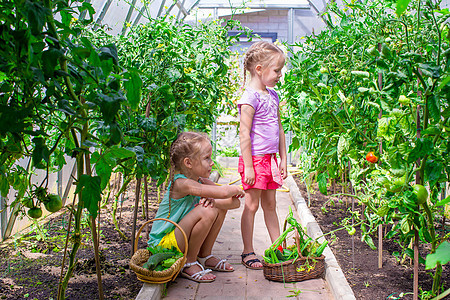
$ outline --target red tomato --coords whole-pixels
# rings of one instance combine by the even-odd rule
[[[366,160],[370,162],[371,163],[376,163],[378,161],[378,157],[373,153],[375,152],[370,151],[372,152],[369,152],[366,156]]]
[[[283,252],[283,248],[280,244],[277,248],[282,254]]]

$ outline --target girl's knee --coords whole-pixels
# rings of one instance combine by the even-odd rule
[[[256,213],[259,208],[259,204],[257,203],[246,203],[244,209],[254,214]]]
[[[206,207],[207,208],[203,208],[203,209],[201,212],[201,219],[214,221],[220,213],[220,210],[216,208]]]

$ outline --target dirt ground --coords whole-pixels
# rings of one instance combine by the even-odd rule
[[[18,237],[0,245],[0,257],[5,258],[0,260],[0,299],[36,299],[41,300],[56,299],[69,220],[69,212],[67,209],[51,217],[52,218],[41,227],[45,233],[45,240],[37,241],[36,229],[23,237]],[[331,247],[355,295],[357,300],[412,299],[412,268],[409,264],[399,265],[391,252],[400,250],[395,243],[384,241],[383,268],[378,270],[377,251],[372,250],[359,239],[359,231],[352,237],[344,230],[337,232]],[[101,212],[100,221],[101,230],[100,245],[102,272],[102,282],[105,299],[135,299],[142,285],[128,265],[131,254],[131,239],[135,186],[131,184],[125,196],[125,201],[119,206],[117,217],[120,221],[120,228],[128,239],[122,239],[114,228],[111,216],[113,199],[111,198]],[[66,295],[67,299],[98,299],[98,288],[93,251],[89,229],[84,221],[83,244],[77,255],[78,261],[74,277],[70,279]],[[327,206],[328,213],[323,214],[321,207],[329,198],[316,191],[311,196],[311,210],[324,233],[336,228],[340,220],[346,216],[345,212],[348,206],[344,203],[335,202],[335,206]],[[155,184],[150,184],[149,189],[149,219],[153,217],[157,209],[156,192]],[[420,273],[420,284],[425,291],[431,289],[431,277],[422,269]],[[444,268],[442,280],[447,283],[447,289],[450,282],[450,269],[447,264]],[[297,183],[304,198],[307,199],[306,187],[296,178]],[[137,228],[141,226],[145,220],[139,208]],[[138,248],[144,248],[145,244],[141,240]],[[66,259],[64,274],[68,264]],[[375,236],[373,242],[378,243]]]
[[[69,217],[69,211],[67,209],[54,215],[42,228],[46,236],[45,241],[37,241],[36,230],[21,238],[12,239],[0,246],[0,257],[5,258],[0,260],[0,299],[57,299],[57,294]],[[112,221],[112,196],[100,216],[100,257],[102,268],[102,282],[105,299],[135,299],[142,286],[142,282],[138,281],[135,274],[128,266],[131,255],[131,238],[134,209],[134,195],[135,185],[131,183],[122,206],[119,202],[117,217],[120,221],[120,229],[128,239],[122,239],[114,228]],[[84,227],[82,241],[82,245],[77,254],[78,263],[74,272],[74,277],[70,279],[66,293],[67,299],[98,299],[98,287],[91,233],[85,220],[82,225]],[[149,218],[153,217],[157,210],[156,191],[154,184],[149,187]],[[138,213],[137,230],[145,221],[140,204]],[[140,241],[139,248],[144,248],[146,244]],[[68,259],[66,257],[64,275],[68,265]],[[145,229],[141,236],[145,235]],[[71,247],[69,242],[69,252]]]
[[[400,265],[392,254],[395,251],[402,251],[397,243],[387,240],[383,240],[382,269],[378,269],[378,250],[373,250],[365,243],[360,241],[361,235],[359,230],[351,237],[346,230],[336,231],[336,239],[327,238],[331,248],[355,295],[357,300],[413,299],[413,267],[407,258],[405,264]],[[351,200],[339,202],[334,200],[334,205],[327,204],[325,214],[322,210],[322,206],[331,198],[320,193],[317,187],[313,187],[310,200],[311,204],[310,209],[324,234],[343,226],[338,226],[341,220],[349,215],[345,212],[351,207]],[[422,266],[419,270],[419,285],[425,291],[431,290],[432,280]],[[443,267],[442,282],[446,282],[446,290],[450,284],[450,268],[448,264]],[[307,202],[308,197],[306,188],[299,177],[294,177],[302,195]],[[374,245],[378,245],[378,237],[373,236]],[[361,211],[361,207],[355,204],[355,209]],[[328,195],[333,193],[330,188]]]

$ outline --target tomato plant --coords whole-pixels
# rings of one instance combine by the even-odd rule
[[[179,132],[186,128],[209,131],[218,112],[216,109],[229,91],[228,71],[226,61],[230,54],[228,48],[237,37],[228,36],[227,31],[239,24],[229,20],[224,27],[220,22],[210,22],[197,26],[175,23],[170,19],[160,18],[135,27],[127,35],[111,36],[100,26],[93,24],[94,10],[90,2],[56,1],[4,1],[0,3],[2,46],[0,50],[0,190],[3,197],[12,189],[17,190],[17,197],[11,206],[30,207],[26,212],[33,218],[42,216],[41,203],[50,211],[57,211],[63,203],[49,192],[49,175],[70,162],[76,161],[76,185],[77,203],[73,209],[74,225],[71,234],[72,248],[66,273],[62,281],[58,298],[63,298],[74,267],[76,254],[81,244],[81,216],[86,209],[89,213],[90,228],[96,228],[96,217],[99,211],[102,192],[108,184],[112,173],[117,172],[124,174],[125,182],[130,182],[132,177],[150,176],[162,183],[167,176],[168,162],[167,155],[169,145]],[[99,271],[97,230],[91,230],[97,267]],[[40,170],[46,174],[42,182],[31,182],[36,170]],[[31,161],[28,168],[21,167],[18,160]],[[86,16],[77,19],[79,13]]]
[[[437,197],[450,178],[449,126],[448,96],[450,92],[449,38],[448,11],[440,8],[440,2],[406,1],[407,6],[394,8],[395,3],[379,1],[364,1],[360,3],[347,3],[346,12],[336,4],[328,4],[327,13],[336,17],[338,21],[328,25],[322,32],[306,37],[304,42],[295,44],[295,51],[291,51],[290,61],[291,69],[286,73],[283,90],[288,106],[286,119],[283,124],[295,133],[290,150],[302,149],[309,162],[303,164],[305,181],[314,174],[321,193],[325,193],[330,179],[345,186],[348,180],[355,190],[364,191],[365,195],[358,195],[358,199],[366,205],[365,216],[370,219],[370,223],[361,225],[362,240],[374,247],[371,237],[378,225],[388,223],[394,219],[398,222],[388,234],[387,238],[397,239],[408,256],[413,252],[409,248],[417,232],[421,243],[430,243],[430,254],[435,252],[443,237],[435,228],[436,220],[443,211],[444,204],[438,202]],[[422,204],[422,213],[416,203],[425,201],[414,194],[410,184],[414,179],[419,184],[430,189],[430,199]],[[379,158],[384,163],[373,166],[360,159],[363,154],[373,164],[377,159],[373,154],[367,155],[372,149],[380,149]],[[439,263],[436,268],[432,293],[436,294],[440,279]]]

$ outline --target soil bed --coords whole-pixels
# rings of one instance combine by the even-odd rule
[[[51,217],[42,227],[46,232],[46,241],[37,241],[36,229],[27,235],[0,245],[0,299],[56,299],[70,212],[67,209]],[[358,229],[354,236],[350,236],[345,229],[337,232],[333,241],[328,237],[333,252],[358,300],[412,299],[412,267],[407,259],[406,264],[400,265],[392,254],[395,251],[401,251],[399,245],[390,241],[383,241],[383,268],[378,270],[378,254],[361,241]],[[105,299],[135,299],[142,285],[128,265],[131,254],[131,240],[135,185],[131,183],[126,194],[122,207],[118,209],[117,217],[120,218],[120,228],[128,239],[122,239],[114,228],[111,217],[113,196],[101,212],[101,229],[100,244],[103,288]],[[83,243],[77,255],[78,262],[74,272],[74,277],[70,279],[66,295],[67,299],[98,299],[98,288],[93,249],[89,230],[85,221]],[[351,203],[335,201],[333,205],[325,206],[328,212],[324,214],[321,208],[330,198],[321,194],[315,186],[315,192],[311,194],[311,205],[310,209],[324,233],[337,228],[341,219],[347,217],[346,211]],[[153,217],[157,210],[156,189],[154,183],[149,186],[149,219]],[[420,287],[425,290],[430,290],[432,280],[422,267],[420,271]],[[447,263],[443,268],[442,282],[450,283],[450,269]],[[303,197],[308,200],[306,188],[296,176],[295,178]],[[145,221],[139,204],[137,230]],[[139,248],[145,248],[145,243],[140,240]],[[373,237],[374,243],[378,244],[377,237]],[[361,210],[358,205],[355,210]],[[141,236],[146,234],[145,229]],[[66,269],[68,263],[66,258]]]
[[[51,219],[41,226],[45,234],[45,241],[37,241],[36,229],[25,236],[13,238],[0,245],[0,299],[36,299],[40,300],[57,299],[57,294],[70,212],[66,208],[48,218]],[[120,229],[128,239],[122,239],[116,230],[111,218],[113,197],[110,198],[107,204],[101,211],[100,218],[100,257],[102,272],[102,282],[105,299],[135,299],[142,286],[142,282],[138,281],[135,274],[128,266],[131,255],[131,238],[135,199],[134,195],[135,185],[131,183],[125,195],[123,205],[118,207],[117,216],[120,221]],[[70,279],[66,293],[66,299],[98,299],[98,288],[94,254],[91,235],[87,222],[87,216],[84,216],[82,244],[77,253],[78,262],[74,271],[74,276]],[[153,182],[149,187],[149,219],[155,215],[157,207],[156,190]],[[136,232],[145,221],[142,211],[142,205],[139,206]],[[141,239],[138,248],[145,248],[146,244]],[[68,265],[68,252],[65,264],[64,275]],[[71,242],[67,250],[71,251]],[[146,234],[144,229],[141,238]]]
[[[413,299],[413,266],[409,264],[411,259],[407,258],[404,264],[399,264],[396,257],[391,254],[395,251],[401,252],[400,245],[390,240],[383,240],[382,269],[378,269],[378,250],[373,250],[365,243],[360,240],[361,234],[358,228],[353,236],[349,235],[346,230],[337,231],[334,238],[328,235],[327,240],[349,284],[358,300],[409,299]],[[340,227],[340,221],[350,215],[346,212],[351,206],[351,199],[340,201],[336,198],[333,205],[328,202],[325,213],[321,210],[330,198],[319,192],[316,185],[310,196],[310,209],[324,234]],[[419,268],[419,287],[425,291],[431,290],[432,279],[422,264]],[[450,285],[450,269],[448,264],[443,266],[442,281],[446,283],[446,290]],[[299,176],[294,177],[304,199],[308,202],[308,193]],[[378,245],[378,236],[372,236],[375,245]],[[361,207],[355,203],[355,210],[362,212]],[[328,194],[332,194],[333,190],[329,189]]]

